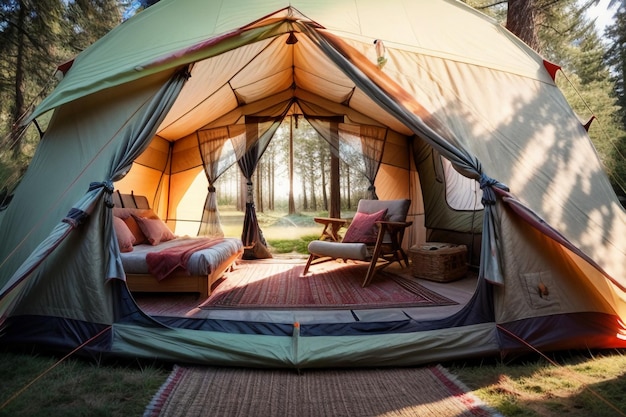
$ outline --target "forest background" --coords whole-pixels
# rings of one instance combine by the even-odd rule
[[[557,77],[557,83],[584,125],[590,121],[589,134],[615,191],[626,206],[626,89],[624,83],[626,72],[626,0],[466,0],[468,4],[495,19],[547,59],[563,68]],[[57,68],[70,60],[111,29],[160,0],[0,0],[0,209],[9,202],[12,193],[26,169],[45,130],[45,117],[25,129],[19,129],[20,122],[55,87]],[[285,177],[284,172],[292,161],[298,183],[298,210],[327,210],[326,188],[318,185],[321,174],[312,168],[323,166],[330,152],[316,138],[315,132],[305,126],[296,130],[295,139],[301,147],[296,160],[289,161],[288,143],[289,125],[285,125],[257,169],[257,211],[274,210],[275,189],[292,189],[276,183],[275,177]],[[368,183],[346,160],[341,163],[342,198],[347,206],[365,195]],[[596,16],[607,17],[601,26],[590,15],[589,10],[596,10]],[[220,196],[243,194],[234,186],[235,190],[221,190]],[[220,181],[226,187],[231,187],[232,181]],[[239,174],[234,170],[230,175],[237,180]]]

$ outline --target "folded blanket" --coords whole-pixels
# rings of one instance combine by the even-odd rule
[[[200,250],[209,248],[223,241],[223,238],[199,238],[184,241],[179,245],[156,252],[151,252],[146,255],[146,260],[149,272],[159,280],[164,279],[179,271],[183,271],[188,273],[186,265],[192,254]]]

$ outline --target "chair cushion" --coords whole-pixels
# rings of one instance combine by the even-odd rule
[[[319,257],[330,257],[338,259],[366,260],[368,257],[368,253],[366,245],[362,243],[349,243],[315,240],[309,243],[308,248],[309,253],[313,254]]]
[[[376,221],[384,220],[387,213],[387,209],[383,209],[370,214],[361,212],[356,213],[343,239],[343,243],[362,243],[371,244],[376,243],[378,232],[378,228],[375,224]]]
[[[387,209],[387,217],[385,220],[396,222],[401,222],[406,221],[411,202],[411,200],[405,199],[399,199],[397,200],[360,200],[358,205],[357,212],[360,212],[370,214],[379,211],[383,209]]]

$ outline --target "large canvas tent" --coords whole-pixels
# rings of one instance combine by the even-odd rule
[[[215,364],[294,367],[397,365],[537,349],[626,347],[624,320],[626,316],[626,217],[611,188],[585,130],[554,83],[555,68],[494,21],[459,2],[448,0],[333,1],[317,0],[163,0],[121,24],[63,68],[64,77],[28,120],[53,112],[34,159],[0,220],[0,343],[11,345],[35,344],[66,352],[84,344],[81,352]],[[211,185],[225,163],[261,153],[277,121],[288,114],[303,114],[339,149],[348,136],[379,150],[364,163],[380,198],[410,198],[412,227],[404,243],[407,247],[428,239],[464,242],[478,249],[479,282],[472,300],[455,315],[432,322],[399,310],[369,313],[353,321],[324,320],[296,311],[291,319],[203,320],[156,321],[137,308],[125,284],[117,244],[112,232],[111,194],[115,188],[147,196],[160,216],[176,229],[186,189],[203,172]],[[200,231],[210,229],[211,192],[197,220]],[[217,140],[231,153],[211,150]],[[539,283],[548,287],[550,296],[542,298]]]

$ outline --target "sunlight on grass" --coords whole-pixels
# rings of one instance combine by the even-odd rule
[[[311,235],[307,235],[301,236],[296,239],[267,239],[268,245],[277,253],[282,254],[295,252],[301,254],[308,254],[308,246],[309,242],[318,238],[320,234],[313,234]]]
[[[273,212],[269,213],[257,213],[257,219],[263,235],[267,242],[272,253],[279,254],[295,253],[302,254],[308,254],[307,246],[310,241],[319,238],[322,232],[323,226],[314,222],[313,217],[327,217],[327,212],[320,212],[300,213],[293,215],[289,215],[283,212]],[[240,237],[242,232],[244,216],[242,212],[231,210],[221,210],[220,215],[222,222],[222,226],[225,236],[232,237]],[[348,212],[345,216],[352,216]]]
[[[509,365],[500,364],[467,368],[463,367],[453,367],[452,371],[471,388],[480,399],[496,408],[507,417],[547,416],[548,417],[565,415],[577,417],[614,416],[624,416],[623,410],[626,403],[626,383],[624,376],[626,369],[626,357],[620,351],[592,358],[581,355],[561,358],[562,365],[555,366],[543,360]]]

